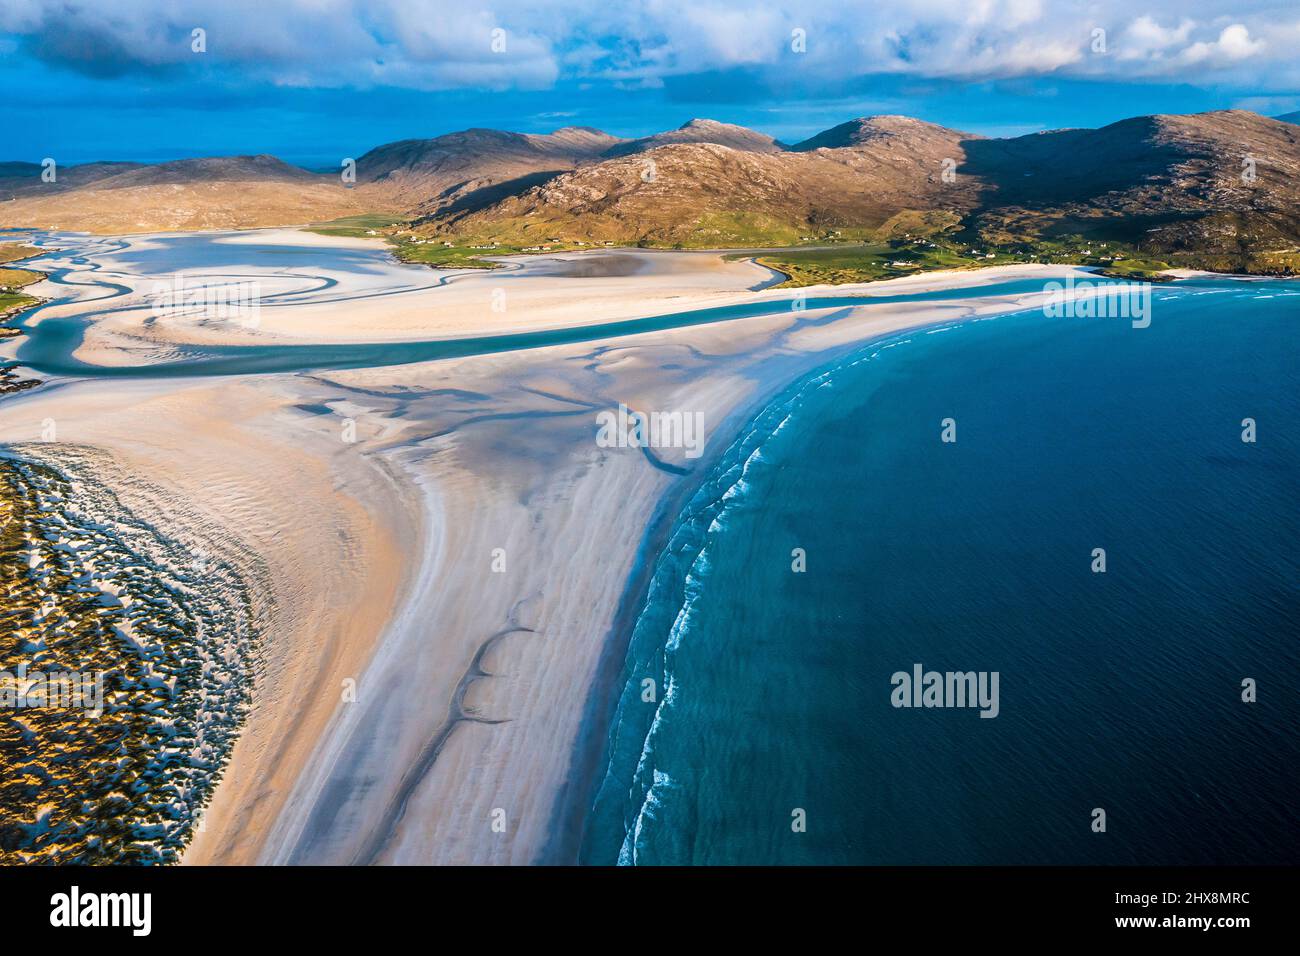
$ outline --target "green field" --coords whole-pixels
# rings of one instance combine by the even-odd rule
[[[45,278],[45,274],[28,270],[0,268],[0,290],[15,291]]]
[[[345,217],[304,227],[306,231],[328,236],[352,238],[385,238],[385,231],[395,225],[404,221],[402,218],[383,214],[365,214],[355,216]]]
[[[670,248],[787,246],[777,251],[760,254],[755,260],[788,276],[782,287],[872,282],[920,273],[1022,263],[1089,266],[1105,276],[1145,281],[1167,281],[1161,273],[1177,267],[1222,272],[1245,271],[1260,274],[1294,274],[1300,267],[1300,253],[1290,250],[1254,255],[1249,262],[1201,253],[1179,253],[1157,258],[1103,232],[1094,223],[1057,223],[1055,236],[1022,232],[1004,223],[999,229],[964,229],[956,214],[904,211],[872,231],[856,230],[809,235],[788,234],[753,216],[716,216],[702,218],[696,235],[688,242],[665,243],[641,241],[636,246]],[[504,243],[466,237],[449,240],[415,234],[404,220],[389,215],[367,214],[318,223],[306,229],[321,235],[386,239],[399,261],[447,269],[491,269],[500,265],[485,257],[604,248],[600,241],[557,241],[517,240]],[[14,292],[32,279],[23,280],[26,270],[0,270],[0,291]],[[14,244],[0,247],[0,262],[35,254],[38,250]],[[750,258],[753,253],[740,251],[727,255],[729,259]]]
[[[756,261],[788,276],[782,287],[869,282],[934,271],[969,269],[1021,263],[1072,264],[1096,268],[1104,275],[1148,281],[1161,281],[1160,271],[1172,268],[1170,263],[1139,256],[1112,244],[1094,246],[1079,240],[1053,240],[1019,243],[1012,247],[998,247],[962,242],[946,236],[941,239],[904,239],[820,249],[793,249],[757,256]],[[737,253],[727,258],[745,258],[747,254]]]
[[[481,258],[484,254],[499,255],[511,255],[523,252],[522,247],[505,245],[497,246],[466,244],[446,246],[439,240],[423,240],[407,230],[396,228],[406,224],[408,220],[384,214],[365,214],[318,223],[305,228],[306,231],[328,236],[352,238],[376,238],[386,240],[392,247],[394,254],[400,261],[451,269],[491,269],[500,265]]]
[[[6,318],[38,303],[40,299],[19,293],[0,292],[0,319]],[[1,335],[4,330],[0,330]]]
[[[6,268],[0,268],[0,319],[5,319],[38,303],[40,299],[21,293],[20,289],[46,278],[45,274],[29,270]],[[0,263],[14,262],[39,254],[44,250],[19,243],[0,243]],[[0,329],[0,335],[7,337],[17,333],[7,329]]]
[[[839,284],[868,282],[939,270],[966,269],[1024,261],[1008,254],[995,252],[992,256],[965,254],[947,245],[891,242],[862,244],[829,249],[796,249],[758,256],[757,261],[788,276],[782,287],[794,287],[821,284]],[[744,256],[736,255],[727,258],[740,258]]]
[[[440,241],[414,242],[404,239],[395,239],[394,244],[394,253],[402,262],[424,264],[439,268],[454,269],[494,269],[500,264],[483,259],[482,255],[511,255],[521,253],[521,248],[510,246],[444,246]]]
[[[485,256],[507,256],[537,254],[541,252],[564,252],[598,248],[592,244],[572,242],[550,242],[540,245],[527,245],[492,243],[478,243],[467,241],[448,243],[453,241],[401,233],[390,238],[394,246],[394,255],[403,262],[423,264],[446,269],[491,269],[499,267],[501,263],[490,261]]]
[[[19,260],[41,254],[44,250],[35,247],[13,242],[1,242],[0,247],[0,264]]]

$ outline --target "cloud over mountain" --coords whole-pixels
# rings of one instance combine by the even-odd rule
[[[827,0],[663,0],[639,5],[586,0],[525,3],[473,0],[451,4],[429,0],[240,0],[119,0],[111,5],[83,0],[0,0],[0,22],[11,47],[43,61],[101,77],[140,71],[238,69],[245,75],[287,85],[436,89],[538,89],[568,78],[653,86],[670,77],[740,68],[761,72],[797,70],[812,78],[898,73],[930,78],[992,79],[1044,75],[1201,80],[1218,76],[1279,87],[1300,85],[1292,50],[1300,36],[1300,9],[1278,0],[1203,0],[1191,15],[1186,5],[1168,0],[977,0],[959,4],[934,0],[866,4]],[[206,54],[191,52],[192,30],[206,30]]]

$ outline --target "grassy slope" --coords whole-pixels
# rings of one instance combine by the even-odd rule
[[[12,262],[31,257],[42,253],[42,249],[15,242],[0,242],[0,263]]]
[[[406,222],[401,218],[379,214],[369,214],[342,218],[307,227],[306,231],[328,236],[385,239],[393,248],[393,253],[400,261],[449,269],[495,269],[499,264],[480,257],[484,255],[512,255],[525,253],[525,245],[495,245],[461,242],[446,247],[441,240],[413,241],[418,238],[405,228]],[[579,248],[573,244],[548,244],[548,252]]]
[[[458,246],[446,247],[438,243],[416,243],[400,238],[393,240],[394,253],[398,259],[404,262],[448,269],[495,269],[499,264],[479,257],[485,254],[500,255],[518,254],[522,250],[518,247]]]
[[[18,269],[0,268],[0,290],[14,291],[39,281],[46,277],[43,273],[28,270]]]
[[[39,302],[38,298],[18,292],[21,288],[44,279],[46,275],[31,270],[0,268],[0,319],[5,319]],[[14,262],[39,254],[44,250],[18,243],[0,243],[0,263]],[[15,334],[12,330],[0,329],[0,337]]]
[[[327,236],[354,238],[363,238],[380,236],[393,226],[404,221],[399,217],[375,213],[345,217],[325,222],[317,223],[305,228],[305,231]]]
[[[41,301],[32,296],[19,293],[0,292],[0,319],[5,319]],[[4,335],[6,330],[0,328],[0,336]]]
[[[802,235],[764,228],[744,217],[703,217],[709,228],[699,248],[789,246],[781,251],[759,255],[757,261],[790,277],[780,287],[868,282],[933,271],[969,269],[1032,262],[1088,266],[1107,276],[1145,281],[1165,281],[1164,271],[1179,267],[1233,272],[1231,263],[1216,263],[1199,254],[1177,254],[1158,259],[1138,252],[1131,244],[1092,236],[1083,231],[1048,238],[1002,230],[991,243],[992,231],[963,228],[960,218],[950,213],[905,211],[874,230],[848,230],[806,241]],[[386,238],[399,260],[450,269],[490,269],[499,265],[481,256],[507,256],[537,251],[524,243],[543,243],[549,251],[571,251],[604,247],[567,241],[549,243],[532,237],[494,246],[459,237],[448,247],[439,238],[418,242],[402,221],[388,215],[353,216],[310,227],[309,231],[332,236]],[[689,248],[697,244],[641,242],[644,247]],[[800,248],[829,241],[837,244],[832,248]],[[749,258],[750,253],[738,252],[727,259]]]
[[[1034,262],[1084,265],[1098,268],[1103,274],[1117,277],[1159,281],[1161,271],[1171,268],[1172,264],[1135,255],[1131,251],[1109,243],[1104,247],[1067,241],[1021,243],[1014,247],[997,247],[961,242],[945,237],[940,239],[896,240],[826,249],[792,250],[762,255],[756,261],[789,276],[783,287],[868,282],[939,270],[975,269],[989,266]]]

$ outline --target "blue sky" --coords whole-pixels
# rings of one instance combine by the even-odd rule
[[[1300,6],[1293,2],[1126,0],[922,0],[867,2],[706,0],[569,0],[565,3],[404,0],[122,0],[0,0],[0,77],[6,97],[7,152],[0,159],[141,160],[263,152],[306,165],[330,167],[379,143],[482,126],[541,133],[565,125],[590,125],[624,136],[644,135],[699,116],[744,124],[792,142],[854,116],[898,112],[992,136],[1067,126],[1094,126],[1135,114],[1243,107],[1273,115],[1300,109]]]

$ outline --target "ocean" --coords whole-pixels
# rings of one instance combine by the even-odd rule
[[[793,384],[759,413],[700,483],[654,562],[643,607],[633,629],[583,841],[582,861],[601,864],[1231,864],[1300,862],[1296,804],[1300,775],[1300,283],[1212,278],[1157,288],[1148,328],[1115,318],[1048,318],[1038,311],[901,334],[878,341]],[[969,707],[895,707],[893,674],[926,671],[998,674],[997,716]]]

